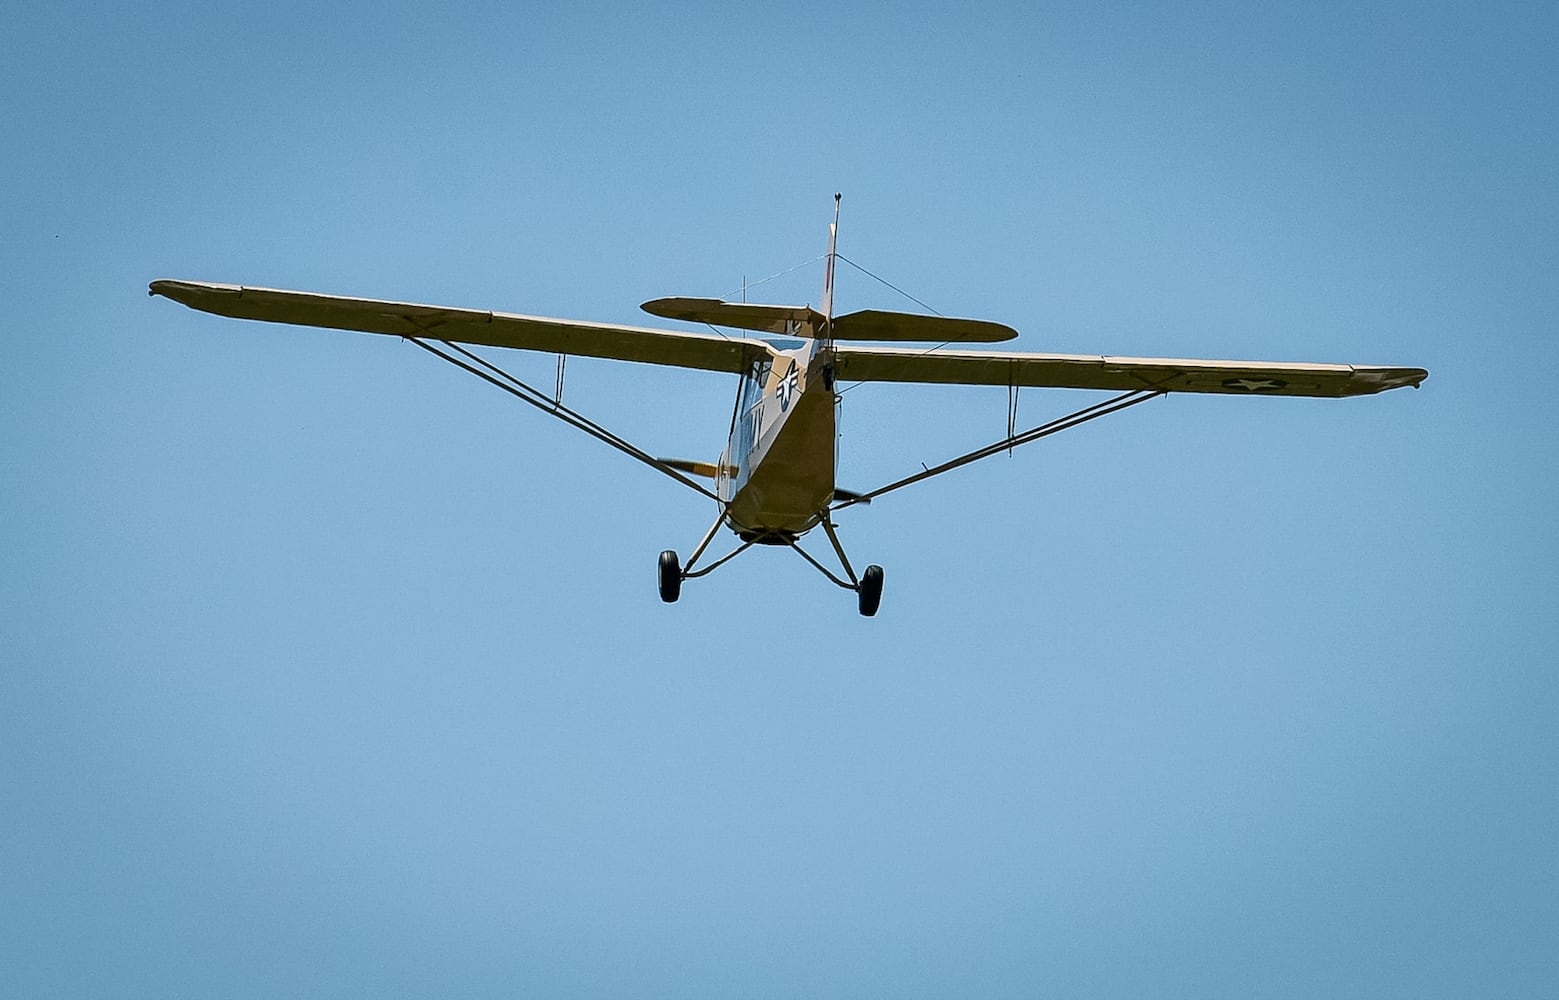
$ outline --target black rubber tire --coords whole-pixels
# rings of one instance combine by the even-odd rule
[[[881,566],[873,564],[867,567],[860,581],[858,592],[859,611],[862,616],[871,617],[877,613],[881,601],[884,577],[884,572]]]
[[[662,602],[673,603],[679,599],[682,580],[682,574],[679,558],[676,552],[671,549],[662,552],[659,558],[658,571],[659,591]]]

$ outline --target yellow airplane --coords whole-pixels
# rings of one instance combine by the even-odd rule
[[[836,194],[820,309],[674,297],[645,302],[642,309],[659,317],[770,334],[768,339],[664,330],[194,281],[154,280],[148,290],[199,310],[231,317],[399,336],[613,446],[717,502],[719,514],[684,566],[672,549],[659,558],[659,593],[664,602],[676,602],[684,580],[706,575],[755,544],[788,545],[837,585],[856,592],[861,615],[876,615],[882,595],[883,569],[871,564],[858,576],[839,541],[832,516],[839,510],[1170,392],[1337,397],[1360,395],[1420,384],[1429,374],[1421,368],[1067,355],[950,349],[948,345],[1013,340],[1018,332],[995,322],[872,310],[832,315],[840,199]],[[872,381],[1003,386],[1010,390],[1007,438],[868,492],[842,491],[835,482],[839,384]],[[561,403],[564,361],[571,354],[738,374],[740,381],[725,451],[715,463],[657,458]],[[1117,395],[1028,430],[1015,429],[1016,392],[1023,387],[1113,390]],[[558,354],[558,385],[550,396],[459,345],[523,349]],[[799,538],[820,525],[838,558],[843,579],[800,546]],[[734,551],[694,570],[723,526],[738,535]],[[924,346],[860,346],[858,341],[914,343]]]

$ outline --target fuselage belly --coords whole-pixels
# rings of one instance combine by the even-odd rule
[[[779,539],[798,536],[817,524],[833,498],[835,487],[836,418],[834,393],[817,372],[823,366],[816,343],[809,341],[803,349],[777,354],[770,369],[746,389],[724,466],[734,474],[721,480],[727,523],[742,536]]]

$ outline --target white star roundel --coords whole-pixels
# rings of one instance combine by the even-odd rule
[[[1242,390],[1252,392],[1267,392],[1280,390],[1286,387],[1288,383],[1284,380],[1265,378],[1241,377],[1224,380],[1222,384],[1225,388]]]

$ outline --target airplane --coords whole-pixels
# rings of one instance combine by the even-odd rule
[[[641,308],[656,317],[708,325],[714,333],[686,332],[165,278],[151,282],[148,291],[205,312],[236,318],[399,336],[716,501],[719,514],[684,566],[675,550],[662,551],[658,563],[658,595],[668,604],[678,600],[684,580],[705,576],[754,545],[789,546],[833,583],[856,593],[859,614],[874,617],[880,606],[885,571],[873,563],[857,575],[839,539],[833,517],[840,510],[1172,392],[1324,397],[1365,395],[1422,383],[1429,374],[1422,368],[1069,355],[957,349],[949,345],[1000,343],[1019,336],[1010,326],[989,321],[876,310],[833,315],[840,198],[836,194],[819,309],[676,296],[651,300]],[[836,483],[839,389],[846,382],[934,383],[1007,387],[1009,394],[1008,435],[1001,440],[867,492],[846,491]],[[740,376],[724,452],[713,462],[658,458],[561,403],[565,361],[570,355],[674,366]],[[1017,431],[1016,394],[1026,387],[1114,390],[1116,395],[1030,429]],[[558,381],[550,396],[461,345],[522,349],[558,355]],[[821,527],[838,559],[841,577],[800,546],[800,538]],[[696,569],[722,528],[735,532],[734,550]],[[719,326],[769,335],[733,338]]]

